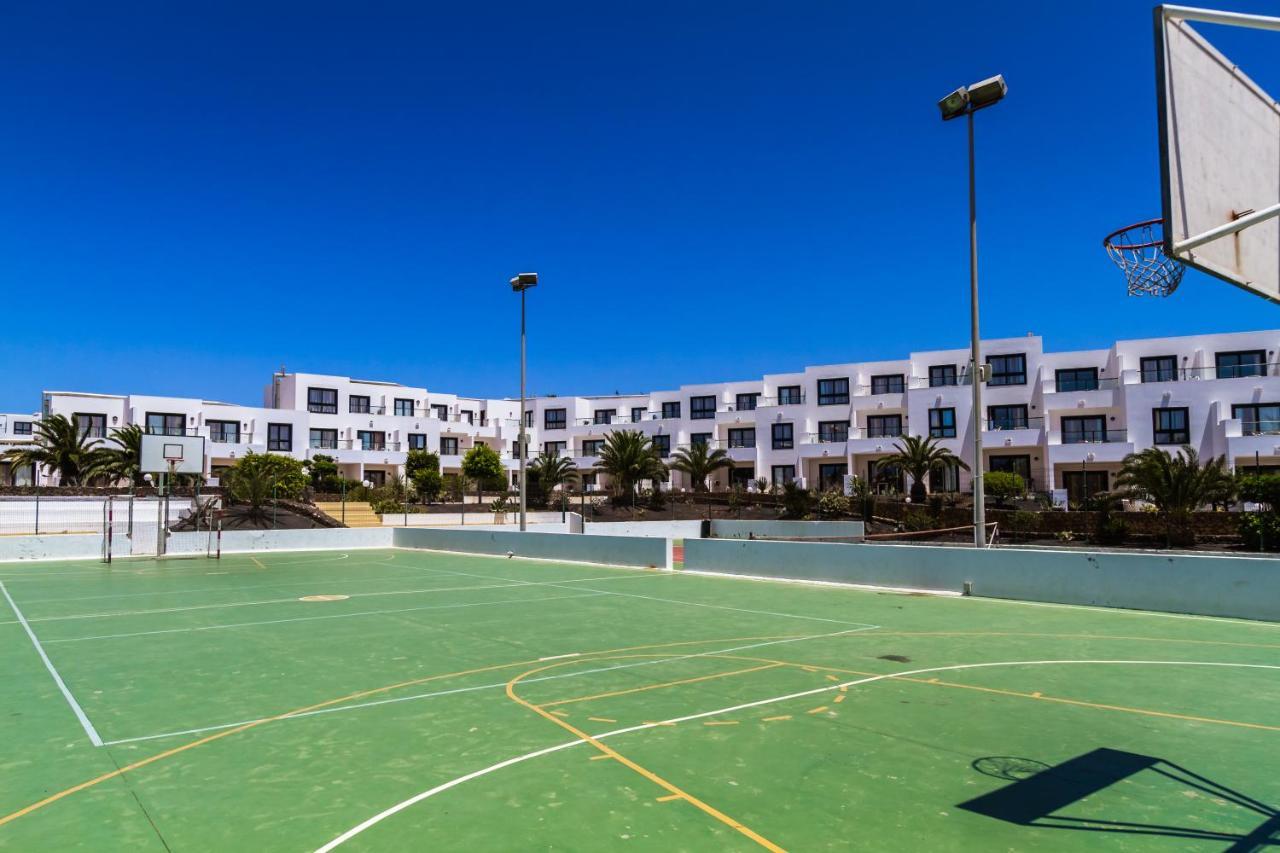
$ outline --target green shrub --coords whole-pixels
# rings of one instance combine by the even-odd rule
[[[1272,512],[1251,512],[1240,514],[1238,522],[1239,533],[1246,548],[1256,551],[1280,552],[1280,513]]]
[[[863,520],[868,522],[872,520],[876,510],[876,500],[875,495],[869,492],[865,492],[859,499],[861,516]]]
[[[937,529],[936,518],[924,509],[912,508],[907,510],[902,521],[903,530],[915,532]]]
[[[1238,494],[1242,501],[1260,504],[1267,508],[1273,513],[1280,512],[1280,474],[1267,474],[1263,475],[1246,475],[1239,478]]]
[[[432,503],[439,499],[444,483],[443,477],[438,470],[421,469],[414,473],[412,481],[419,500],[426,503]]]
[[[661,510],[665,508],[667,504],[667,498],[665,492],[659,488],[654,488],[645,492],[646,504],[651,510]]]
[[[783,517],[789,519],[801,519],[810,513],[811,499],[808,491],[798,486],[793,482],[788,482],[783,485]]]
[[[988,471],[983,476],[983,483],[986,496],[994,500],[997,506],[1004,506],[1009,499],[1022,496],[1026,491],[1026,484],[1022,477],[1016,473],[1003,471]]]
[[[374,512],[380,515],[389,514],[398,514],[406,512],[405,505],[391,497],[379,497],[370,501],[370,505]]]
[[[1007,525],[1011,533],[1017,536],[1026,537],[1040,529],[1041,519],[1038,512],[1020,510],[1012,513],[1007,521]]]
[[[823,491],[818,500],[818,514],[823,518],[834,518],[851,515],[851,509],[850,499],[846,497],[840,492],[833,490]]]
[[[309,476],[311,488],[316,492],[329,493],[338,493],[342,491],[343,483],[339,468],[332,456],[318,454],[302,463]]]

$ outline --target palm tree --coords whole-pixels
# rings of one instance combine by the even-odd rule
[[[143,429],[137,424],[111,430],[109,441],[116,446],[104,446],[97,451],[97,455],[92,474],[105,476],[113,482],[124,480],[133,485],[141,484],[143,473],[141,469],[141,448]]]
[[[926,498],[925,478],[933,471],[955,465],[967,471],[970,467],[947,448],[941,446],[931,437],[907,436],[902,439],[901,443],[895,444],[893,455],[879,461],[881,465],[895,465],[912,478],[910,493],[911,500],[916,503],[922,503]]]
[[[38,477],[38,468],[43,467],[57,473],[61,484],[70,486],[81,485],[83,481],[93,476],[99,457],[98,441],[89,439],[87,432],[78,428],[64,415],[54,414],[35,422],[35,442],[29,446],[14,448],[4,453],[0,458],[16,467],[34,466]]]
[[[1172,545],[1175,539],[1191,545],[1195,539],[1189,521],[1191,513],[1205,505],[1230,502],[1234,488],[1234,482],[1227,468],[1225,455],[1201,464],[1197,453],[1191,446],[1183,446],[1180,453],[1173,454],[1158,448],[1151,448],[1126,456],[1115,482],[1121,496],[1140,499],[1151,503],[1166,522],[1166,545]]]
[[[676,470],[689,475],[694,491],[707,491],[707,479],[718,470],[733,468],[733,462],[729,457],[726,450],[721,448],[711,449],[708,442],[693,443],[690,448],[678,450],[673,456],[669,466],[672,470]]]
[[[642,480],[666,481],[668,475],[667,468],[653,448],[651,439],[639,431],[619,430],[607,434],[599,456],[598,467],[610,476],[617,491],[634,495],[636,485]]]
[[[578,476],[578,471],[573,461],[570,457],[557,454],[550,454],[544,450],[528,464],[529,473],[537,477],[540,487],[548,494],[558,486],[570,486],[577,482]]]

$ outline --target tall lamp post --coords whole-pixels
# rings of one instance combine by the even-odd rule
[[[512,290],[520,294],[521,304],[520,345],[520,395],[518,448],[519,456],[519,509],[520,531],[525,533],[527,524],[527,491],[526,476],[527,454],[525,400],[526,393],[526,291],[537,285],[538,277],[536,273],[521,273],[510,279]]]
[[[958,88],[938,103],[944,122],[962,116],[967,116],[968,142],[970,240],[971,356],[970,378],[972,389],[972,428],[974,452],[974,508],[973,515],[975,547],[986,547],[984,502],[981,386],[986,374],[980,360],[979,311],[977,262],[977,219],[974,140],[974,113],[978,110],[991,106],[1003,99],[1007,91],[1006,83],[1000,74],[965,87]]]

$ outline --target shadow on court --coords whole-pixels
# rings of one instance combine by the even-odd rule
[[[981,774],[1010,780],[1012,784],[957,805],[973,813],[1024,826],[1079,831],[1162,836],[1224,842],[1228,851],[1252,851],[1280,845],[1280,811],[1236,790],[1161,758],[1101,747],[1053,766],[1029,759],[1003,756],[983,757],[970,765]],[[1195,827],[1071,817],[1055,813],[1141,773],[1153,773],[1256,814],[1262,820],[1254,830],[1242,834],[1211,831]],[[1170,808],[1185,813],[1189,804],[1181,801]]]

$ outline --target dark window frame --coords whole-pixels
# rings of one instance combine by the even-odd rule
[[[548,408],[544,410],[544,429],[549,430],[559,430],[567,428],[567,408]]]
[[[308,441],[311,448],[320,449],[338,449],[338,430],[335,428],[318,428],[312,427],[309,431]]]
[[[72,422],[81,436],[93,438],[106,438],[106,415],[102,413],[73,413]],[[87,422],[82,428],[80,420],[84,418]]]
[[[153,412],[147,411],[144,418],[145,432],[152,435],[181,436],[186,435],[186,415],[180,413],[160,412]],[[151,422],[153,417],[164,418],[164,423],[159,432],[154,431]],[[175,427],[170,426],[170,419],[177,419],[179,426]]]
[[[776,450],[781,449],[794,449],[794,424],[790,422],[783,422],[771,424],[771,448]]]
[[[1267,356],[1265,348],[1247,350],[1215,352],[1215,377],[1219,379],[1232,378],[1242,378],[1266,376]],[[1243,362],[1226,366],[1227,375],[1224,375],[1223,357],[1239,358],[1245,356],[1255,356],[1257,361]]]
[[[1004,404],[987,406],[987,430],[992,431],[1003,431],[1030,428],[1029,408],[1027,404]],[[1011,418],[997,417],[995,412],[1008,410],[1017,413]],[[996,427],[997,422],[1002,424]],[[1013,425],[1004,425],[1006,422]]]
[[[1242,435],[1267,435],[1276,434],[1280,429],[1280,402],[1232,404],[1232,418],[1241,420]],[[1275,416],[1270,418],[1263,418],[1262,409],[1277,409]],[[1243,417],[1241,410],[1253,410],[1253,416],[1247,419]],[[1270,431],[1261,425],[1270,424]],[[1251,431],[1250,424],[1254,425]]]
[[[848,377],[833,377],[835,378],[818,379],[817,384],[817,391],[818,395],[817,402],[819,406],[848,404],[850,399],[849,391],[850,385]]]
[[[867,415],[867,438],[881,438],[902,437],[904,433],[904,417],[900,414],[885,414],[881,415]],[[889,425],[895,418],[897,422],[897,429],[895,433]]]
[[[581,456],[586,457],[598,457],[605,443],[603,439],[585,439],[582,441]]]
[[[905,393],[906,383],[904,374],[886,374],[884,375],[872,375],[871,380],[870,393],[874,395]]]
[[[647,406],[641,406],[637,407],[631,407],[631,423],[638,423],[642,422],[647,411]]]
[[[409,398],[393,398],[393,415],[403,417],[413,417],[415,410],[415,404],[413,399]],[[402,404],[407,404],[408,412],[402,411]]]
[[[427,437],[425,433],[408,433],[406,436],[406,450],[427,450]]]
[[[543,445],[543,452],[549,455],[558,456],[567,450],[567,442],[562,440],[560,441],[545,441]]]
[[[617,416],[617,408],[612,409],[600,409],[594,410],[593,417],[593,423],[596,425],[607,425],[613,423],[613,418]]]
[[[849,441],[850,424],[848,420],[839,420],[837,421],[819,421],[818,426],[818,435],[819,443],[840,443]]]
[[[680,401],[666,401],[661,404],[661,415],[662,419],[681,419],[681,405]]]
[[[268,451],[283,452],[292,452],[293,436],[293,423],[268,423],[268,434],[267,447]]]
[[[929,387],[937,387],[954,386],[958,385],[958,373],[956,364],[945,364],[941,365],[933,365],[928,368],[929,372]]]
[[[1107,421],[1105,415],[1065,415],[1061,417],[1061,425],[1060,432],[1062,444],[1098,443],[1106,441],[1107,433]],[[1068,429],[1068,424],[1073,425],[1073,429]],[[1079,429],[1074,428],[1076,424],[1080,425]],[[1068,440],[1069,433],[1073,438]]]
[[[1099,370],[1095,367],[1085,367],[1081,368],[1065,368],[1055,370],[1055,392],[1076,392],[1097,390],[1099,386]],[[1082,384],[1080,381],[1080,374],[1084,374],[1087,378]]]
[[[756,439],[755,435],[756,431],[754,427],[737,427],[728,429],[728,444],[729,448],[754,448],[756,445]]]
[[[930,438],[957,438],[956,407],[939,407],[928,409]],[[950,423],[946,423],[946,415],[949,415]]]
[[[987,383],[988,386],[1011,386],[1026,385],[1028,378],[1026,353],[1015,353],[1007,354],[988,355],[986,362],[990,371]],[[1008,363],[1016,360],[1020,360],[1020,369],[1015,369],[1010,367]],[[997,362],[1002,366],[997,372]]]
[[[331,414],[338,414],[338,389],[315,386],[307,388],[307,411],[312,413]]]
[[[371,396],[367,395],[349,395],[348,402],[348,413],[361,414],[372,414]],[[357,402],[362,400],[363,403]]]
[[[240,431],[241,425],[239,421],[229,420],[209,420],[205,422],[209,430],[209,439],[211,443],[240,443]],[[228,434],[228,425],[232,428]],[[229,433],[233,438],[227,439]]]
[[[34,434],[34,421],[13,421],[11,425],[13,435],[24,435],[29,436]]]
[[[1140,379],[1142,383],[1173,381],[1178,381],[1178,364],[1176,355],[1146,356],[1140,359]]]
[[[447,421],[449,416],[447,404],[432,404],[430,407],[433,417],[438,420]]]
[[[1006,471],[1017,474],[1022,477],[1026,485],[1029,489],[1033,482],[1031,475],[1031,456],[1027,454],[992,454],[988,459],[988,471]],[[1026,470],[1015,470],[1023,466]],[[1015,462],[1021,462],[1023,465],[1016,465]]]
[[[440,452],[441,456],[455,456],[460,455],[459,438],[454,436],[440,436]]]
[[[800,405],[804,403],[804,395],[801,385],[778,386],[778,405]]]
[[[650,444],[655,454],[660,458],[669,458],[671,450],[671,436],[668,434],[658,434],[650,437]]]
[[[1152,439],[1154,445],[1190,445],[1191,425],[1189,407],[1154,407],[1152,411],[1153,434]],[[1171,415],[1181,413],[1183,423],[1181,428],[1170,426],[1161,426],[1162,415]]]
[[[700,395],[689,397],[690,407],[689,420],[699,420],[714,419],[717,407],[717,399],[716,395]]]
[[[753,411],[757,409],[759,397],[762,395],[758,392],[746,392],[742,393],[737,393],[735,397],[735,407],[737,411]]]
[[[774,486],[781,486],[794,481],[796,478],[796,465],[773,465],[771,468],[771,476],[770,483]]]

